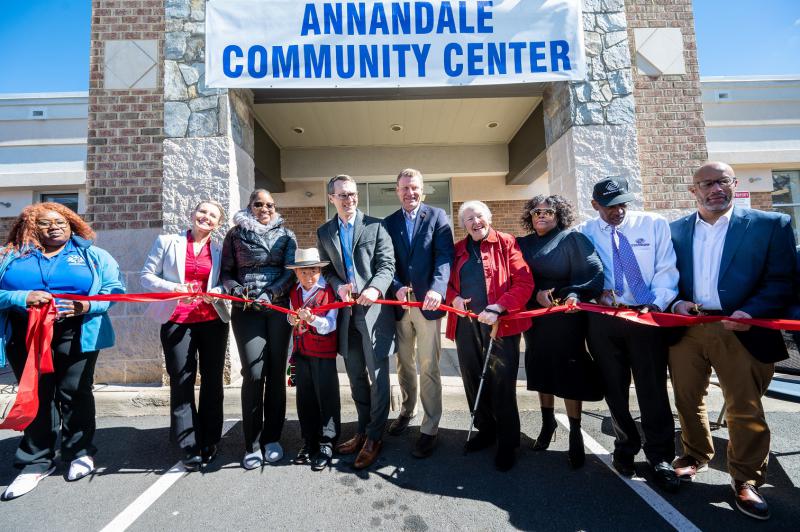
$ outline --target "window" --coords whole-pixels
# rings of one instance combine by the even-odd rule
[[[396,187],[395,181],[386,183],[357,183],[357,188],[359,195],[359,203],[358,208],[367,214],[383,219],[401,207],[395,191]],[[424,181],[424,202],[429,205],[442,208],[452,222],[452,204],[450,200],[450,183],[446,181]],[[334,207],[326,200],[326,214],[329,219],[334,213]]]
[[[791,217],[796,239],[800,242],[800,226],[797,225],[800,221],[800,171],[773,171],[773,188],[772,197],[773,207],[775,211],[786,213]]]
[[[40,193],[40,202],[53,202],[61,204],[69,208],[77,213],[78,212],[79,198],[79,194],[77,193]]]

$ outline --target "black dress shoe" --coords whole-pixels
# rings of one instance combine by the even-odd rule
[[[407,428],[412,418],[412,417],[400,414],[396,419],[392,421],[388,430],[388,433],[393,436],[398,436],[402,434]]]
[[[464,446],[464,452],[466,453],[478,451],[488,448],[494,444],[496,438],[494,433],[490,434],[480,430],[476,435],[466,442]]]
[[[416,458],[427,458],[432,454],[436,446],[438,436],[421,433],[411,454]]]
[[[296,465],[305,465],[311,463],[311,459],[312,449],[315,447],[308,444],[304,444],[298,452],[296,456],[292,459],[292,463]]]
[[[202,458],[196,451],[190,450],[186,450],[184,456],[181,461],[185,468],[189,470],[197,469],[202,463]]]
[[[202,464],[206,465],[212,462],[216,458],[218,453],[218,449],[216,445],[213,445],[204,447],[201,451]]]
[[[333,453],[333,447],[329,444],[321,444],[318,451],[311,461],[311,469],[314,471],[320,471],[325,469],[330,466]]]
[[[738,510],[748,516],[760,520],[768,520],[770,517],[770,512],[766,501],[760,494],[757,487],[749,483],[732,480],[732,485],[735,495],[735,505]]]
[[[664,461],[654,465],[652,471],[654,483],[663,490],[672,493],[676,493],[679,489],[681,484],[681,480],[676,474],[672,466],[668,462]]]
[[[622,476],[630,478],[635,474],[634,460],[632,456],[625,455],[614,453],[612,459],[612,467]]]
[[[507,448],[499,447],[495,459],[495,467],[497,471],[506,472],[512,468],[516,460],[516,453],[514,448]]]
[[[572,468],[575,469],[581,468],[585,462],[585,453],[583,436],[579,424],[576,429],[570,428],[569,439],[568,460]]]

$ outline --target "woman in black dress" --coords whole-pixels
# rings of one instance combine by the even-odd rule
[[[570,426],[568,458],[573,468],[580,468],[585,460],[583,441],[580,425],[582,401],[599,401],[603,397],[599,375],[586,347],[586,319],[583,313],[570,311],[536,318],[524,335],[526,345],[525,358],[528,388],[539,392],[543,422],[533,449],[539,451],[547,449],[554,435],[557,425],[554,414],[554,395],[564,399]],[[533,273],[536,290],[528,304],[528,310],[590,300],[600,295],[603,288],[602,264],[591,242],[583,235],[569,228],[575,218],[573,206],[560,195],[547,196],[539,195],[526,202],[521,225],[531,234],[517,239],[525,259]]]

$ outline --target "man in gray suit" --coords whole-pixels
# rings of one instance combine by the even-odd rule
[[[327,183],[328,200],[336,207],[337,215],[317,229],[318,247],[321,260],[331,262],[323,270],[323,275],[342,301],[354,300],[357,304],[340,312],[337,327],[339,334],[339,353],[343,356],[358,417],[358,433],[352,438],[336,447],[339,454],[359,453],[353,465],[357,469],[365,469],[376,460],[382,445],[382,437],[389,411],[389,355],[394,352],[394,313],[392,307],[372,304],[388,293],[395,271],[395,262],[392,240],[379,219],[364,215],[358,208],[358,195],[356,183],[349,175],[337,175]]]

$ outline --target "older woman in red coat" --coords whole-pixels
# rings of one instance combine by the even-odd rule
[[[502,315],[523,310],[533,291],[534,284],[531,272],[513,236],[491,228],[491,213],[487,205],[479,201],[464,202],[459,210],[459,221],[469,235],[456,243],[454,264],[450,278],[446,300],[455,308],[479,313],[476,323],[467,318],[459,318],[449,313],[446,334],[448,338],[456,340],[460,368],[470,409],[474,407],[492,327]],[[498,470],[507,471],[514,465],[516,450],[519,446],[520,423],[516,397],[516,379],[518,370],[520,334],[530,326],[530,320],[500,320],[478,409],[475,413],[475,424],[479,432],[465,444],[465,451],[470,452],[486,448],[497,442],[495,465]]]

